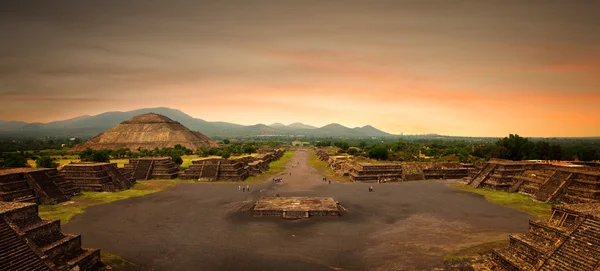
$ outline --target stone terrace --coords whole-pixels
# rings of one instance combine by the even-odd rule
[[[0,203],[0,244],[0,269],[5,270],[50,270],[54,271],[73,270],[91,270],[100,260],[100,249],[81,248],[81,235],[62,234],[59,220],[43,220],[38,215],[38,205],[30,203]]]
[[[194,179],[206,181],[216,181],[220,180],[237,181],[242,181],[249,176],[249,172],[244,167],[242,163],[236,161],[224,159],[205,159],[203,160],[193,161],[189,168],[185,170],[183,174],[179,177],[182,179]]]
[[[148,157],[150,158],[129,159],[129,163],[125,165],[125,166],[121,171],[125,176],[134,178],[136,180],[165,179],[172,179],[176,178],[179,171],[179,166],[168,157]]]
[[[349,174],[352,181],[368,182],[385,181],[401,181],[403,176],[402,175],[402,165],[397,163],[373,164],[375,163],[360,163],[353,167]]]
[[[600,199],[600,172],[586,168],[575,168],[545,164],[540,164],[524,162],[507,162],[503,161],[486,163],[478,174],[475,175],[468,183],[474,187],[481,187],[510,192],[517,192],[530,195],[537,200],[545,202],[554,202],[575,203],[598,202]]]
[[[64,166],[61,172],[67,181],[72,181],[74,186],[85,191],[93,191],[114,192],[128,189],[135,184],[135,180],[126,177],[117,169],[117,165],[114,163],[94,163],[81,162],[77,163],[72,163]]]
[[[0,170],[0,201],[30,202],[34,203],[51,204],[55,204],[69,200],[71,196],[79,193],[78,189],[74,187],[72,182],[65,180],[62,176],[57,173],[56,169],[19,168]]]
[[[553,213],[551,218],[545,221],[530,221],[528,234],[518,234],[510,237],[510,246],[505,249],[492,250],[492,259],[487,265],[493,270],[596,270],[600,267],[600,204],[590,204],[560,205],[553,207]]]

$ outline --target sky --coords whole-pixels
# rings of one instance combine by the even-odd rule
[[[317,126],[336,123],[351,127],[370,125],[391,133],[418,134],[433,133],[462,136],[504,136],[515,133],[525,136],[600,136],[600,15],[600,3],[596,1],[513,0],[485,1],[422,0],[368,1],[281,0],[265,1],[156,1],[152,0],[24,1],[4,1],[0,13],[0,119],[31,122],[46,122],[111,111],[124,111],[152,107],[171,107],[207,121],[226,121],[245,125],[300,122]]]

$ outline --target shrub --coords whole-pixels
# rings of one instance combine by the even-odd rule
[[[60,165],[58,163],[54,162],[52,158],[48,156],[40,156],[36,161],[36,167],[39,168],[56,168]]]

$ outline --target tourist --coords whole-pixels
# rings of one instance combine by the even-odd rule
[[[331,184],[331,180],[327,181],[330,183],[328,184]]]
[[[241,191],[241,185],[238,185],[238,191]]]
[[[242,192],[245,192],[246,188],[245,190],[245,187],[242,187]]]

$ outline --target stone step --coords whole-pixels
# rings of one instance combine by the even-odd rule
[[[78,267],[78,270],[86,270],[90,268],[100,262],[101,257],[99,249],[93,249],[83,248],[82,250],[83,252],[72,258],[68,260],[66,264],[70,269],[73,268]]]
[[[39,198],[36,196],[26,196],[28,197],[24,197],[14,200],[16,202],[35,203],[37,203],[39,202]]]
[[[505,250],[493,250],[492,254],[493,253],[497,256],[510,264],[511,266],[506,267],[507,269],[512,270],[533,270],[533,266],[529,263],[518,257],[512,253],[508,250],[504,249]]]
[[[0,191],[8,192],[16,190],[21,190],[30,188],[26,180],[18,180],[20,181],[16,181],[3,183],[0,184]]]
[[[4,201],[13,201],[16,199],[28,196],[35,195],[33,190],[30,188],[24,188],[26,189],[22,189],[5,192],[0,192],[0,198]]]
[[[574,195],[567,194],[562,196],[561,201],[565,202],[566,203],[593,203],[597,201],[597,200],[592,199],[578,196]]]
[[[63,236],[60,230],[60,220],[43,220],[37,223],[20,229],[23,234],[29,238],[38,246],[42,247],[62,237]]]
[[[58,258],[65,254],[68,254],[80,248],[81,242],[81,235],[65,235],[65,237],[58,240],[48,245],[41,248],[42,252],[47,255],[50,260],[53,261]]]

